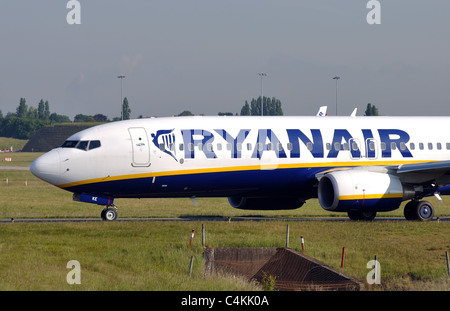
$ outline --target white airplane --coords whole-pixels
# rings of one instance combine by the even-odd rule
[[[299,209],[309,198],[318,198],[321,206],[327,211],[346,212],[351,219],[372,220],[376,213],[398,209],[402,201],[411,200],[405,205],[404,214],[407,219],[426,221],[432,219],[435,210],[428,201],[420,201],[424,197],[450,193],[450,117],[361,117],[351,116],[319,118],[315,116],[307,117],[208,117],[187,117],[139,119],[108,123],[87,129],[71,136],[61,146],[37,158],[31,165],[30,170],[36,176],[53,185],[74,193],[74,200],[106,206],[100,216],[106,220],[114,220],[117,216],[117,208],[113,203],[115,198],[182,197],[227,197],[231,206],[241,209],[261,210]]]

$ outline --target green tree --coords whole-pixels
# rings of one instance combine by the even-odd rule
[[[107,122],[108,120],[107,116],[106,116],[102,114],[97,114],[93,116],[93,119],[98,122]]]
[[[39,119],[38,113],[38,109],[37,109],[34,107],[30,106],[28,109],[28,111],[26,117],[28,119]]]
[[[28,139],[40,128],[46,124],[41,121],[34,119],[20,118],[16,116],[10,116],[2,122],[1,135],[5,137],[10,137],[20,139]]]
[[[251,110],[250,115],[255,116],[260,116],[261,114],[261,97],[260,97],[256,100],[253,98],[251,101],[250,106]]]
[[[243,116],[249,116],[250,114],[250,107],[247,100],[246,100],[244,105],[241,110],[240,115]]]
[[[46,100],[44,104],[44,120],[49,120],[50,116],[50,110],[48,100]]]
[[[375,107],[375,105],[373,105],[370,103],[368,103],[365,111],[365,116],[377,116],[379,115],[378,108]]]
[[[184,111],[177,116],[194,116],[194,114],[190,111],[186,111],[186,110]]]
[[[29,139],[38,130],[42,127],[52,123],[71,122],[69,117],[56,114],[57,113],[50,114],[50,110],[48,102],[41,99],[37,108],[26,105],[26,98],[20,98],[19,106],[16,109],[16,113],[8,112],[4,118],[0,115],[0,136],[24,139]]]
[[[279,116],[283,115],[282,105],[280,100],[279,100],[274,97],[271,98],[267,97],[263,97],[263,116]],[[252,99],[249,107],[247,100],[241,110],[241,115],[245,115],[260,116],[261,114],[261,96],[256,99]]]
[[[49,117],[50,122],[55,123],[70,123],[71,121],[69,117],[64,115],[60,115],[56,113],[51,113]]]
[[[125,97],[123,101],[123,120],[129,120],[131,115],[131,109],[130,109],[127,97]]]
[[[95,121],[93,117],[88,115],[81,114],[77,114],[74,118],[74,122],[93,122]]]
[[[20,102],[18,108],[17,106],[16,113],[17,117],[21,118],[22,117],[27,117],[28,111],[28,107],[26,103],[26,99],[24,98],[20,98]]]
[[[48,101],[43,102],[45,101],[42,99],[41,99],[38,105],[37,114],[38,112],[38,119],[41,120],[49,120],[50,116],[49,104]]]
[[[38,105],[38,119],[40,120],[44,120],[45,118],[45,105],[43,99],[41,99]]]

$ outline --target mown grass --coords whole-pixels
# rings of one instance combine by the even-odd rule
[[[8,152],[6,153],[1,153],[2,158],[1,156],[0,166],[5,167],[13,167],[18,166],[25,167],[29,167],[33,160],[35,159],[39,156],[43,154],[44,153],[34,153],[18,152],[14,152],[12,153]],[[4,158],[10,158],[13,160],[11,161],[5,161]]]
[[[4,137],[0,137],[0,150],[7,149],[9,149],[12,145],[13,149],[14,150],[22,150],[28,141],[28,140],[17,139]]]
[[[127,223],[68,223],[46,224],[2,224],[0,243],[0,290],[208,290],[253,290],[259,288],[242,280],[226,276],[204,279],[203,269],[202,246],[196,241],[191,247],[189,243],[191,227],[199,227],[198,223],[180,223],[176,222],[162,223],[141,222]],[[81,285],[69,285],[66,280],[67,273],[71,270],[66,267],[69,260],[78,260],[81,266]],[[190,278],[189,274],[190,256],[194,256],[194,268]]]
[[[369,223],[333,221],[309,221],[295,222],[291,221],[229,222],[225,221],[203,222],[143,222],[35,223],[1,223],[0,246],[0,290],[199,290],[260,290],[256,285],[228,276],[204,277],[201,238],[202,224],[206,229],[206,245],[216,247],[284,247],[286,224],[290,225],[290,247],[301,251],[300,236],[305,238],[305,254],[315,258],[365,283],[367,272],[367,262],[377,256],[381,266],[381,285],[364,285],[365,290],[447,290],[449,286],[445,261],[445,250],[450,249],[450,223],[377,222]],[[79,260],[81,267],[81,285],[68,285],[65,276],[71,270],[66,267],[68,260]],[[341,250],[346,246],[346,257],[344,269],[340,267]],[[189,278],[189,266],[191,256],[195,257],[193,275]],[[192,246],[188,245],[192,228],[197,233]]]
[[[327,212],[321,208],[316,200],[311,200],[300,209],[291,211],[247,211],[232,209],[225,198],[197,198],[197,207],[188,199],[141,199],[117,200],[120,218],[131,217],[167,217],[218,216],[219,221],[200,221],[190,222],[176,221],[158,222],[150,221],[116,222],[44,223],[0,223],[0,290],[259,290],[260,288],[241,279],[223,275],[204,278],[201,239],[201,226],[206,225],[206,244],[215,247],[284,247],[286,224],[290,225],[290,247],[301,251],[300,236],[305,238],[305,254],[315,258],[365,283],[364,290],[448,290],[450,283],[446,269],[445,252],[450,250],[450,221],[424,223],[401,221],[377,221],[369,223],[345,221],[346,215]],[[72,194],[38,180],[27,171],[0,170],[0,219],[72,217],[99,218],[101,207],[72,201]],[[366,285],[365,280],[369,269],[365,265],[376,255],[381,265],[382,285]],[[302,221],[284,220],[236,221],[232,218],[245,216],[292,217],[334,217],[329,221],[306,220]],[[66,267],[67,262],[73,259],[81,263],[81,285],[68,285],[65,277],[70,270]],[[442,205],[432,198],[436,208],[436,216],[449,216],[449,206],[445,197]],[[342,247],[346,248],[345,268],[340,268]],[[188,272],[191,255],[195,257],[192,277]],[[379,215],[402,216],[402,209]],[[192,228],[196,233],[193,246],[188,246]],[[34,156],[23,154],[23,163],[30,162]]]

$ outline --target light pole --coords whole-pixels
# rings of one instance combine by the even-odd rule
[[[123,84],[122,86],[123,79],[126,77],[123,75],[119,75],[117,78],[121,79],[121,120],[123,120],[123,103],[122,88]]]
[[[261,116],[263,116],[263,77],[267,76],[267,74],[262,72],[257,74],[261,77]]]
[[[336,80],[336,117],[338,114],[338,80],[341,78],[338,76],[333,77],[334,80]]]

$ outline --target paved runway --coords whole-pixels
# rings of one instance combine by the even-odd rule
[[[233,222],[238,221],[346,221],[351,222],[350,218],[342,217],[268,217],[231,217],[230,219],[226,217],[210,217],[193,216],[189,217],[169,218],[117,218],[115,222],[140,221],[156,221],[160,222],[177,221],[183,222],[206,221],[220,221],[225,222],[229,221]],[[100,218],[34,218],[0,219],[0,223],[60,223],[67,222],[65,223],[88,222],[100,222],[104,221]],[[373,220],[377,222],[382,221],[406,221],[406,219],[402,217],[378,217]],[[450,221],[450,217],[441,217],[437,218],[435,217],[431,222],[436,222],[440,221],[445,222]]]

